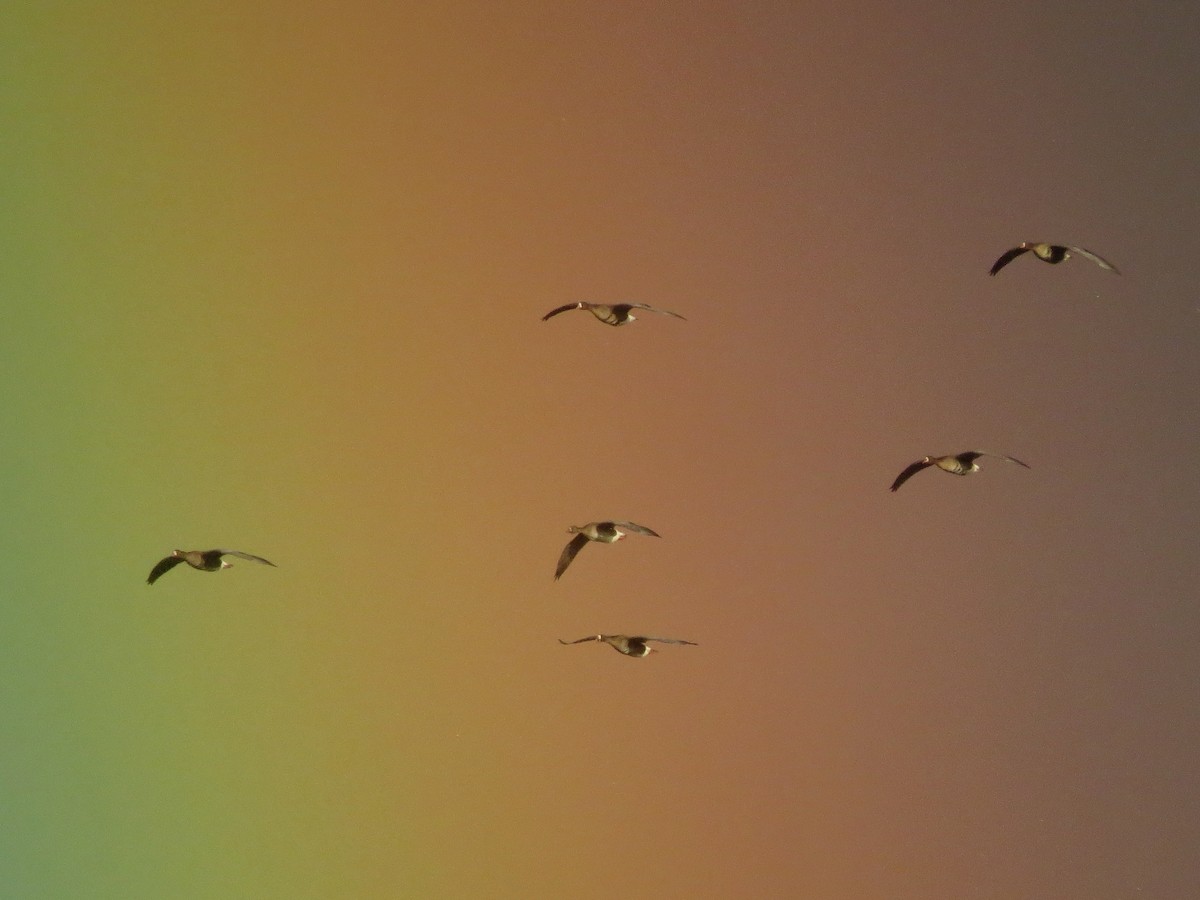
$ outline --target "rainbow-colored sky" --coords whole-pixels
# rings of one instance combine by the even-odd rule
[[[938,3],[157,3],[29,4],[6,13],[0,49],[0,406],[0,895],[17,898],[1176,898],[1200,895],[1200,577],[1200,466],[1200,311],[1192,253],[1200,191],[1200,8],[1193,4],[969,7]],[[570,524],[629,518],[663,534],[585,549],[559,583],[551,578]],[[969,480],[922,472],[895,495],[887,485],[914,458],[977,448],[1018,455],[1030,471],[989,459]],[[147,588],[149,568],[174,547],[241,549],[276,561],[207,575],[181,567]],[[1078,243],[1114,260],[1120,277],[1077,259],[1052,268],[1027,255],[989,279],[995,257],[1023,239]],[[643,302],[682,313],[611,329],[581,311],[539,322],[546,311],[573,300]],[[558,645],[595,632],[664,635],[699,643],[629,660],[598,644]]]

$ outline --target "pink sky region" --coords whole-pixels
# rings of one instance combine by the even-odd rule
[[[0,892],[17,897],[464,897],[1175,898],[1200,895],[1200,602],[1200,470],[1190,462],[1200,411],[1200,308],[1189,249],[1200,190],[1199,10],[1187,4],[975,11],[923,0],[914,4],[275,4],[82,3],[13,12],[0,59],[0,304],[0,495],[6,563],[0,582]],[[631,519],[662,535],[587,547],[555,583],[568,525]],[[145,576],[172,549],[234,548],[271,559],[207,575],[180,565],[149,588]],[[1030,469],[987,458],[969,479],[925,470],[891,494],[892,479],[916,458],[976,449],[1014,455]],[[991,279],[992,262],[1022,240],[1076,244],[1113,261],[1119,276],[1078,257],[1050,267],[1026,253]],[[677,312],[611,328],[584,312],[540,317],[577,300],[642,303]],[[559,644],[599,632],[694,640],[633,660],[599,643]]]

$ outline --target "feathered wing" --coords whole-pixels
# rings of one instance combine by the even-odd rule
[[[1018,464],[1026,468],[1031,468],[1028,464],[1014,457],[1004,454],[990,451],[975,450],[971,451],[967,451],[957,455],[956,458],[969,467],[976,459],[983,457],[989,457],[996,458]]]
[[[658,533],[646,527],[633,522],[623,521],[615,521],[611,523],[617,527],[625,529],[630,532],[640,534],[651,536],[660,537]]]
[[[558,562],[554,578],[558,580],[582,548],[582,547],[588,543],[588,537],[581,533],[574,536],[564,548]]]
[[[670,311],[656,308],[646,304],[640,303],[634,303],[630,304],[626,304],[630,307],[653,312],[674,317],[686,321],[685,317],[677,313]]]
[[[698,646],[696,642],[680,639],[676,639],[656,637],[650,637],[641,637],[631,638],[631,640],[635,640],[643,643],[651,641],[672,644]]]
[[[911,464],[900,473],[891,485],[890,490],[893,492],[897,491],[905,482],[915,474],[923,469],[928,467],[931,463],[923,461],[918,461]]]
[[[592,635],[580,639],[569,641],[558,639],[560,644],[569,645],[598,640],[600,638],[596,635]]]
[[[1015,258],[1027,252],[1028,248],[1020,247],[1016,247],[1007,251],[1000,257],[996,261],[991,268],[989,274],[993,276]]]
[[[542,321],[545,321],[559,314],[569,311],[583,308],[583,303],[579,302],[564,305],[552,310],[542,317]]]
[[[183,558],[171,555],[161,560],[154,566],[149,575],[146,584],[151,585],[164,574],[169,571],[177,565],[183,562]]]
[[[1116,274],[1120,274],[1119,270],[1112,264],[1098,255],[1086,249],[1077,247],[1070,247],[1068,248],[1072,253],[1083,257],[1093,262],[1102,268],[1113,272]]]
[[[216,552],[222,556],[228,555],[251,561],[253,561],[272,566],[276,566],[274,563],[264,558],[240,551],[227,549],[221,549]]]
[[[976,451],[976,456],[990,456],[1014,463],[1026,468],[1031,468],[1028,464],[1014,457],[1004,454],[982,451]]]

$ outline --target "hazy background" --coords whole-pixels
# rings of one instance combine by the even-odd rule
[[[0,884],[10,897],[461,897],[1178,898],[1200,894],[1200,610],[1198,596],[1200,305],[1193,286],[1200,171],[1199,9],[1195,4],[691,3],[387,3],[48,3],[9,12],[0,28],[0,547]],[[569,523],[628,517],[663,534],[585,550],[559,584],[551,578]],[[149,589],[145,574],[171,548],[235,547],[276,561],[211,575],[180,568]],[[1015,454],[1031,471],[993,460],[969,480],[926,471],[893,496],[886,487],[913,458],[976,448]],[[1120,278],[1079,259],[1051,268],[1026,255],[989,279],[994,258],[1023,239],[1078,243],[1114,261]],[[540,322],[547,310],[573,300],[646,302],[683,313],[612,329],[579,312]],[[700,642],[632,661],[603,646],[556,644],[597,631],[661,634]]]

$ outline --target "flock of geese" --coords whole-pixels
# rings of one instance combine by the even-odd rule
[[[561,577],[581,550],[590,542],[613,544],[632,534],[660,537],[653,529],[628,521],[596,521],[581,526],[571,525],[567,532],[574,535],[561,552],[554,574],[555,582]],[[176,549],[154,565],[147,579],[147,584],[152,585],[163,575],[183,562],[200,571],[215,572],[233,566],[225,557],[230,556],[271,566],[276,564],[262,557],[233,549],[191,550]],[[961,477],[979,470],[979,458],[994,457],[1027,468],[1028,464],[1010,455],[979,450],[971,450],[955,454],[923,457],[904,468],[889,487],[893,493],[915,474],[930,466]],[[1031,251],[1036,258],[1050,264],[1058,264],[1074,256],[1089,260],[1101,268],[1120,275],[1115,266],[1094,252],[1079,247],[1041,242],[1023,242],[1000,255],[989,271],[991,277],[1021,255]],[[609,326],[621,326],[636,320],[633,310],[652,312],[684,320],[683,315],[641,303],[603,304],[580,301],[555,308],[542,317],[542,322],[572,310],[585,310]],[[559,639],[559,644],[570,645],[596,641],[607,644],[626,656],[642,658],[657,650],[648,644],[656,643],[697,646],[695,642],[683,639],[619,634],[596,634],[569,641]]]

